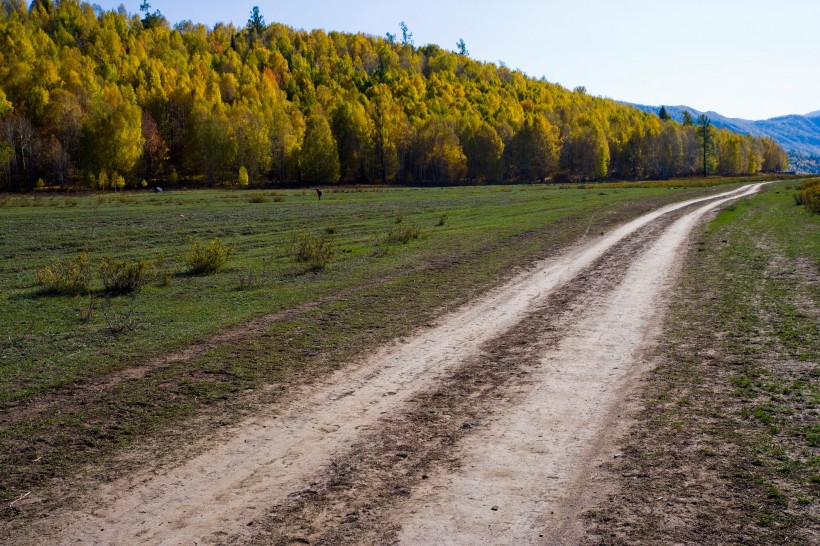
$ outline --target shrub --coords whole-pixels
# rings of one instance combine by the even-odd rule
[[[256,272],[252,269],[247,267],[241,267],[236,271],[238,284],[237,287],[238,290],[244,290],[256,287],[258,283]]]
[[[149,261],[128,262],[107,257],[100,261],[99,272],[105,291],[114,294],[128,293],[140,290],[146,284],[152,281],[156,276],[156,268],[153,262]]]
[[[285,199],[284,195],[276,193],[272,193],[274,194],[271,194],[274,202],[283,202]]]
[[[814,185],[800,191],[799,195],[802,203],[807,209],[814,213],[820,213],[820,185]]]
[[[261,193],[254,193],[249,195],[248,202],[253,203],[267,203],[269,200],[267,196]]]
[[[439,226],[443,226],[445,225],[448,218],[448,214],[449,213],[445,212],[439,216],[439,219],[437,225]]]
[[[332,260],[334,255],[334,250],[330,239],[327,235],[311,236],[305,233],[300,233],[297,239],[293,240],[291,253],[297,262],[306,263],[309,270],[317,271],[326,269]]]
[[[134,316],[136,297],[133,295],[128,298],[127,304],[121,304],[120,309],[117,309],[110,297],[105,297],[102,309],[102,313],[111,334],[115,335],[132,330],[136,327]]]
[[[815,213],[820,213],[820,178],[813,178],[804,181],[799,188],[798,193],[794,194],[794,200],[797,205],[803,205],[809,210]]]
[[[249,175],[247,170],[244,165],[240,166],[238,176],[238,182],[239,186],[243,187],[247,187],[249,184]]]
[[[189,273],[194,274],[212,273],[218,271],[223,268],[233,250],[232,247],[224,245],[218,240],[214,239],[205,246],[201,245],[198,241],[193,241],[191,247],[185,256],[185,259]]]
[[[84,294],[89,292],[91,281],[91,263],[87,253],[82,252],[75,259],[65,262],[59,262],[35,272],[35,282],[45,292],[59,294]]]
[[[375,237],[373,241],[373,249],[371,255],[374,257],[383,257],[391,253],[391,246],[387,241],[386,237]]]
[[[405,224],[395,224],[391,229],[387,235],[387,242],[392,243],[399,243],[404,244],[413,239],[418,239],[421,235],[421,230],[419,227],[412,224]]]

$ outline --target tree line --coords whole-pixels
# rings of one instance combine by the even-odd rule
[[[609,100],[533,78],[505,66],[471,60],[462,39],[453,53],[436,45],[415,46],[406,24],[401,25],[402,37],[296,30],[280,24],[267,24],[256,7],[244,28],[219,23],[212,28],[186,20],[171,27],[161,13],[142,1],[141,14],[111,11],[74,0],[0,0],[0,190],[27,191],[39,186],[118,188],[155,182],[213,185],[244,183],[375,183],[537,181],[548,179],[586,180],[610,177],[634,179],[665,178],[703,173],[732,175],[787,168],[787,157],[775,140],[737,134],[685,120],[681,124]]]

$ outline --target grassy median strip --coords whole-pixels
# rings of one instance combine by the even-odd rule
[[[611,467],[620,482],[621,492],[591,514],[594,535],[603,543],[660,543],[757,544],[810,543],[817,540],[820,468],[820,217],[794,204],[794,183],[780,182],[761,195],[731,205],[710,222],[694,242],[666,326],[658,367],[644,393],[645,408],[627,442],[624,459]]]

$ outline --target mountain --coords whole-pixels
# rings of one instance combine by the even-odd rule
[[[803,115],[790,115],[755,121],[736,118],[729,118],[713,111],[702,112],[688,106],[665,106],[668,113],[679,122],[683,119],[683,111],[687,110],[696,118],[702,113],[708,115],[714,126],[742,134],[773,137],[787,152],[792,167],[802,172],[820,173],[820,110]],[[648,113],[658,113],[660,107],[630,103],[626,103]]]

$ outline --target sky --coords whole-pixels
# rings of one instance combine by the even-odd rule
[[[820,17],[820,0],[471,0],[415,0],[409,3],[372,0],[228,1],[202,0],[195,2],[150,0],[152,10],[158,9],[173,24],[186,19],[212,27],[217,21],[244,26],[255,4],[267,23],[277,22],[299,29],[323,29],[383,36],[388,32],[401,36],[398,23],[405,21],[417,46],[433,43],[454,51],[458,40],[463,39],[473,59],[498,63],[570,88],[583,85],[591,95],[651,105],[684,105],[703,111],[715,111],[730,118],[761,119],[820,110],[820,39],[816,36]],[[138,12],[141,0],[95,1],[105,9],[115,9],[122,3],[129,12]]]

